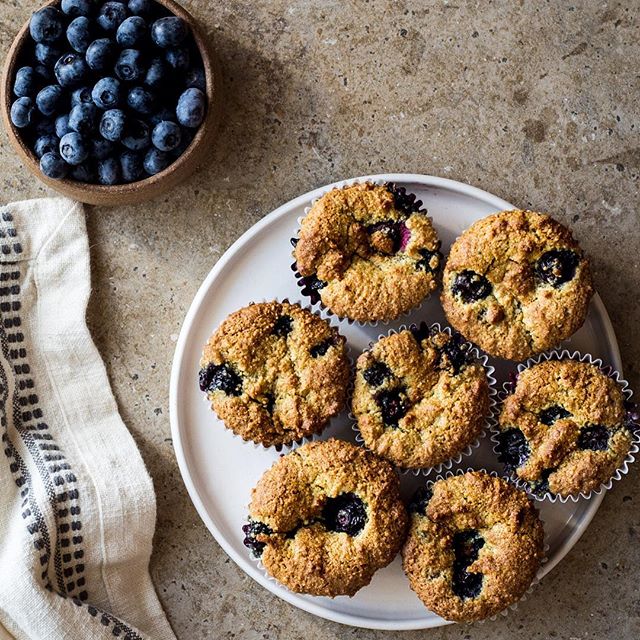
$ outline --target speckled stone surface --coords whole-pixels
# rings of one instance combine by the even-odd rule
[[[640,49],[637,1],[461,2],[327,1],[183,0],[215,42],[224,71],[225,111],[220,137],[207,166],[166,197],[135,207],[87,209],[94,285],[89,322],[106,364],[123,418],[132,431],[155,482],[158,498],[158,523],[151,569],[158,592],[179,639],[229,638],[294,640],[301,638],[383,640],[389,633],[352,629],[318,619],[283,602],[247,578],[213,541],[188,499],[173,455],[168,416],[168,380],[175,342],[183,318],[201,280],[237,236],[278,205],[303,192],[341,178],[384,171],[415,172],[445,176],[485,188],[520,207],[548,211],[572,228],[593,260],[595,282],[615,325],[628,379],[640,389],[640,231],[638,226],[640,127],[638,64]],[[493,622],[402,634],[402,638],[494,640],[636,638],[640,635],[640,597],[637,586],[640,557],[640,494],[637,466],[607,497],[581,541],[514,615]],[[18,162],[3,132],[0,136],[0,183],[3,201],[49,194]],[[4,52],[37,1],[0,0],[0,50]]]

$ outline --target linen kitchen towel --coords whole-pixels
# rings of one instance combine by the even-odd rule
[[[82,205],[65,199],[43,199],[13,203],[0,208],[0,431],[1,435],[0,468],[0,637],[39,640],[146,638],[162,640],[175,638],[155,594],[148,570],[155,520],[155,498],[152,483],[135,444],[118,413],[103,363],[84,322],[90,290],[89,251]]]

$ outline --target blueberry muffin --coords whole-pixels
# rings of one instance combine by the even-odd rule
[[[430,328],[423,323],[420,327],[413,327],[380,339],[373,347],[358,358],[352,410],[365,443],[368,448],[399,466],[407,468],[432,467],[451,458],[480,436],[489,408],[489,386],[484,368],[469,352],[470,344],[463,341],[459,334],[450,335],[435,325]]]
[[[534,579],[543,559],[543,525],[536,510],[525,494],[503,479],[495,478],[482,471],[474,471],[436,482],[431,489],[425,488],[417,493],[409,507],[411,518],[409,535],[402,551],[403,567],[412,588],[428,608],[448,621],[470,622],[493,616],[518,601],[525,593]]]
[[[227,427],[242,438],[267,446],[287,444],[320,432],[345,405],[347,388],[350,378],[350,366],[343,337],[324,320],[296,304],[270,302],[250,305],[231,314],[210,338],[204,349],[200,364],[199,385],[211,402],[212,408]]]
[[[442,304],[449,322],[466,337],[491,355],[513,360],[521,360],[553,347],[573,334],[583,324],[593,292],[589,263],[568,229],[547,215],[528,211],[513,210],[498,213],[477,221],[456,240],[451,249],[443,276]]]
[[[303,293],[314,302],[320,301],[338,316],[362,322],[389,320],[414,307],[435,290],[437,273],[441,263],[440,242],[421,202],[403,188],[390,184],[379,186],[368,182],[330,191],[316,202],[303,220],[295,248],[295,265]]]
[[[508,470],[530,485],[533,491],[542,495],[548,492],[562,496],[576,495],[597,489],[612,476],[617,468],[621,467],[632,445],[632,427],[625,410],[623,394],[618,384],[594,365],[569,359],[545,361],[522,371],[519,375],[512,394],[507,396],[502,406],[499,418],[496,449],[500,460]]]
[[[309,443],[280,458],[262,477],[253,491],[249,511],[249,523],[244,526],[245,543],[261,561],[270,575],[294,592],[323,596],[353,595],[370,581],[374,573],[391,562],[399,551],[405,537],[407,524],[406,510],[399,496],[399,480],[390,465],[370,452],[345,441],[332,440]]]

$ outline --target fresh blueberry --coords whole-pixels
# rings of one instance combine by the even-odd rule
[[[469,529],[455,534],[453,538],[453,547],[455,560],[453,564],[452,583],[452,592],[463,600],[477,597],[481,592],[484,574],[466,571],[468,567],[477,560],[480,549],[484,546],[485,541],[475,529]]]
[[[380,410],[383,423],[388,427],[397,428],[399,420],[403,418],[409,409],[404,390],[400,388],[382,391],[376,394],[375,399]]]
[[[160,121],[153,129],[151,139],[154,146],[162,151],[170,151],[174,149],[180,144],[181,138],[181,130],[179,126],[173,122],[167,121]]]
[[[505,465],[506,469],[511,471],[523,465],[529,457],[530,453],[530,447],[528,442],[522,431],[516,428],[511,428],[498,433],[498,444],[497,446],[498,460]]]
[[[99,130],[102,137],[109,141],[116,142],[120,140],[124,134],[126,119],[124,112],[119,109],[112,109],[104,112],[100,120]]]
[[[40,169],[45,176],[54,179],[62,179],[68,174],[69,166],[56,151],[45,153],[40,160]]]
[[[64,29],[64,15],[57,9],[51,6],[47,6],[32,14],[29,27],[31,36],[36,43],[51,43],[55,42],[62,36]]]
[[[62,50],[58,46],[45,43],[37,43],[35,46],[35,57],[37,61],[44,65],[49,67],[53,66],[62,54]]]
[[[123,48],[131,48],[141,44],[144,39],[147,32],[147,25],[145,20],[139,16],[131,16],[121,23],[117,30],[116,37],[117,43]]]
[[[119,26],[127,17],[127,9],[123,3],[110,1],[103,4],[97,16],[97,24],[103,29],[108,32],[115,32]]]
[[[181,128],[181,141],[179,145],[171,152],[174,157],[175,158],[179,157],[190,145],[195,135],[195,130],[185,128]]]
[[[366,382],[371,386],[375,388],[381,386],[384,382],[386,380],[392,377],[392,372],[386,364],[379,361],[375,361],[363,372],[363,376]]]
[[[77,53],[67,53],[60,57],[56,63],[54,68],[54,72],[59,84],[63,87],[72,87],[80,85],[87,75],[88,71],[87,65],[83,57]]]
[[[71,21],[67,27],[66,36],[69,43],[74,50],[80,53],[85,53],[92,42],[91,31],[91,22],[86,16],[79,16]]]
[[[106,158],[103,160],[99,160],[97,164],[97,180],[99,184],[106,185],[112,185],[120,183],[121,179],[121,171],[120,162],[112,156]]]
[[[93,163],[85,162],[72,168],[70,173],[70,177],[77,182],[90,183],[95,183],[97,180],[97,175],[95,167]]]
[[[103,77],[94,86],[91,93],[93,101],[97,107],[107,110],[118,107],[122,99],[122,90],[120,81],[112,77]]]
[[[60,109],[64,94],[62,88],[58,85],[49,85],[39,91],[36,97],[36,105],[41,113],[46,116],[50,116]]]
[[[18,128],[25,128],[30,124],[34,113],[35,107],[34,101],[29,97],[24,96],[17,99],[11,106],[10,114],[11,122]]]
[[[133,110],[145,115],[151,114],[156,109],[156,100],[154,95],[146,89],[142,87],[133,87],[129,92],[127,96],[127,105]]]
[[[123,81],[133,82],[141,78],[145,71],[143,62],[144,58],[141,52],[136,49],[123,49],[120,54],[114,68],[116,76]]]
[[[243,542],[244,545],[251,550],[255,557],[259,557],[262,553],[266,544],[257,540],[257,536],[262,535],[268,536],[274,532],[264,523],[250,519],[248,524],[243,525],[242,530],[245,535]]]
[[[50,135],[55,135],[55,122],[54,118],[50,117],[38,116],[35,121],[34,131],[37,136]]]
[[[164,107],[152,115],[148,119],[150,126],[154,128],[161,122],[165,121],[175,123],[176,117],[174,111],[167,107]],[[178,129],[182,131],[179,127]]]
[[[89,104],[89,103],[93,104],[91,93],[91,89],[85,86],[75,89],[71,94],[71,107],[84,103]]]
[[[310,348],[309,352],[312,358],[317,358],[323,356],[327,353],[328,349],[336,343],[335,337],[333,336],[315,345]]]
[[[178,47],[188,35],[188,28],[186,24],[180,17],[173,16],[157,19],[153,24],[151,30],[152,41],[158,46],[164,48]]]
[[[34,71],[37,80],[39,84],[49,84],[55,80],[55,76],[51,67],[41,63],[34,66]]]
[[[156,90],[163,88],[168,78],[167,68],[165,63],[160,57],[156,57],[151,60],[144,79],[144,84]]]
[[[393,183],[386,183],[385,186],[387,189],[393,196],[395,208],[406,215],[407,217],[414,213],[426,213],[422,207],[423,203],[419,200],[416,200],[416,195],[409,193],[407,193],[405,187],[400,187]]]
[[[85,161],[89,154],[89,148],[81,134],[74,131],[66,134],[60,139],[59,150],[61,156],[69,165],[78,165]]]
[[[37,78],[33,68],[29,66],[23,66],[16,73],[13,90],[14,94],[18,97],[31,97],[36,93]]]
[[[242,378],[227,364],[216,365],[211,362],[207,367],[200,370],[199,375],[199,386],[202,391],[211,391],[222,390],[226,395],[239,396],[242,392]]]
[[[356,536],[363,530],[368,518],[365,504],[360,497],[353,493],[343,493],[334,498],[328,497],[322,512],[322,519],[327,530],[339,533],[345,533],[351,536]]]
[[[92,13],[92,4],[91,0],[62,0],[61,5],[62,12],[71,17],[88,16]]]
[[[581,428],[580,431],[577,442],[578,447],[584,450],[603,451],[607,449],[609,444],[609,431],[605,426],[599,425],[590,425]]]
[[[411,513],[416,513],[422,515],[426,515],[426,509],[430,500],[431,500],[433,494],[431,489],[426,486],[420,486],[415,492],[408,505],[408,511]]]
[[[204,69],[201,67],[193,67],[187,72],[185,86],[188,88],[197,88],[204,92],[206,88],[206,81]]]
[[[101,137],[93,138],[89,141],[90,149],[90,156],[96,160],[103,160],[112,154],[114,146],[113,143]]]
[[[540,422],[550,427],[555,421],[569,417],[572,415],[569,411],[558,405],[553,405],[549,407],[542,410],[538,415]]]
[[[421,259],[417,261],[415,267],[419,270],[421,269],[428,273],[436,274],[441,265],[443,257],[442,253],[438,250],[433,251],[423,248],[418,250]]]
[[[123,181],[129,183],[139,180],[144,171],[142,158],[140,154],[134,151],[125,151],[120,156],[120,166],[122,178]]]
[[[536,262],[534,268],[535,274],[539,280],[556,288],[569,281],[575,276],[575,272],[580,260],[579,256],[574,251],[562,249],[563,250],[552,250],[544,253]]]
[[[146,154],[143,163],[145,171],[150,175],[154,175],[161,172],[169,166],[173,160],[170,155],[163,151],[161,151],[155,148],[151,148]]]
[[[51,152],[58,152],[59,141],[56,135],[50,134],[45,134],[37,139],[34,146],[34,151],[37,157],[40,158],[46,153]]]
[[[55,120],[55,133],[58,138],[62,138],[65,134],[71,131],[71,129],[69,126],[69,114],[64,114],[59,116]]]
[[[93,71],[105,71],[113,66],[116,56],[116,48],[114,42],[107,38],[101,38],[92,42],[87,49],[85,56],[87,64]]]
[[[200,90],[196,88],[189,88],[182,93],[178,101],[176,111],[178,122],[185,127],[196,128],[201,124],[204,118],[206,107],[206,101],[204,93]]]
[[[146,123],[142,120],[129,118],[127,121],[124,134],[121,140],[122,144],[128,149],[136,151],[146,149],[150,143],[150,138],[149,129]]]
[[[279,316],[274,324],[272,331],[272,334],[278,337],[286,337],[293,329],[293,320],[291,316],[287,315]]]
[[[153,4],[152,0],[129,0],[128,5],[129,12],[133,15],[137,15],[145,17],[150,15],[153,10]]]
[[[486,277],[471,270],[464,270],[456,275],[454,282],[451,289],[452,293],[459,296],[464,303],[471,303],[485,298],[492,292],[492,286]]]
[[[85,136],[92,134],[95,128],[98,116],[98,112],[96,106],[92,103],[82,103],[73,107],[70,112],[68,124],[71,129]]]
[[[165,59],[170,68],[178,72],[185,72],[189,69],[190,61],[190,57],[189,50],[185,47],[176,47],[168,49],[165,53]]]

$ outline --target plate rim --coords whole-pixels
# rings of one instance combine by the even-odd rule
[[[213,266],[199,287],[184,318],[177,341],[172,363],[169,387],[169,409],[172,442],[181,476],[190,498],[199,516],[218,544],[240,569],[270,592],[294,606],[319,617],[345,625],[369,629],[394,631],[417,630],[440,627],[452,623],[437,617],[432,620],[384,620],[337,612],[303,598],[268,578],[252,563],[236,552],[219,529],[209,514],[192,477],[187,462],[182,440],[178,414],[178,390],[185,354],[185,347],[195,319],[208,291],[220,272],[224,270],[240,248],[289,211],[318,197],[330,189],[356,182],[385,180],[389,182],[416,183],[428,188],[436,188],[448,190],[482,200],[496,206],[497,211],[517,208],[503,199],[475,186],[442,177],[411,173],[381,173],[339,180],[306,192],[282,204],[259,220],[236,239],[226,250]],[[544,564],[539,574],[540,579],[547,575],[570,551],[586,530],[596,513],[607,492],[603,491],[589,499],[591,506],[586,512],[580,527],[564,539],[553,558]],[[596,308],[611,344],[612,363],[623,376],[619,347],[613,326],[605,306],[596,291],[590,303]]]

